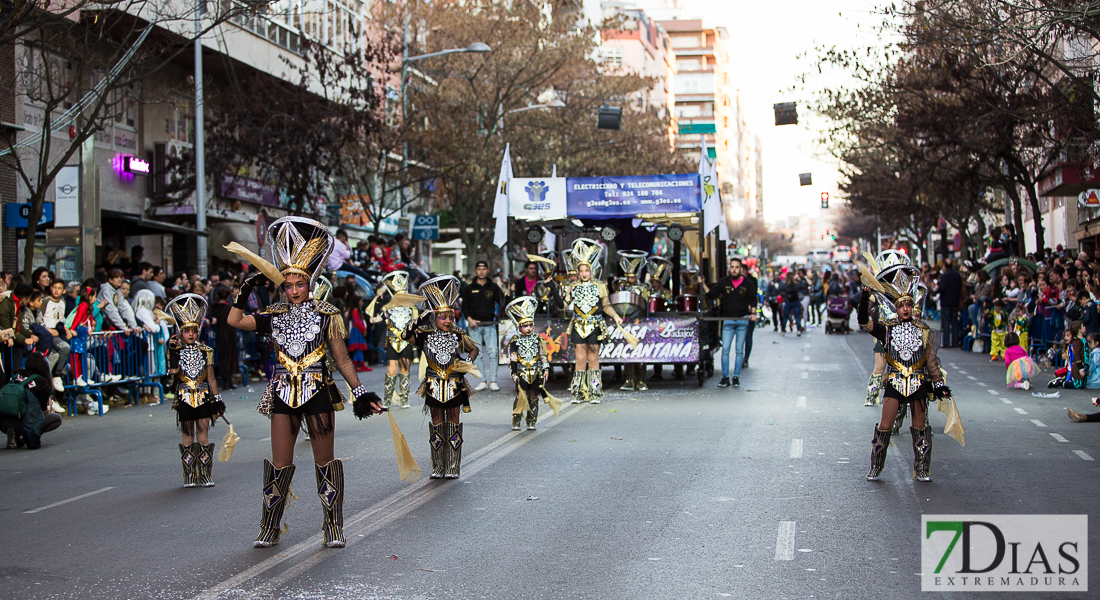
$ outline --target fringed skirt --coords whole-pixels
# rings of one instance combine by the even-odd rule
[[[425,399],[424,412],[427,413],[432,407],[447,410],[462,406],[465,412],[469,412],[470,398],[475,393],[463,374],[443,381],[453,381],[457,383],[456,390],[451,396],[449,400],[443,401],[437,397],[432,392],[431,378],[425,378],[415,392]],[[437,379],[433,381],[442,381]]]
[[[286,415],[290,418],[292,430],[296,433],[304,418],[310,437],[322,437],[333,431],[334,425],[335,411],[343,409],[344,398],[334,381],[330,380],[308,400],[296,408],[292,408],[280,399],[275,393],[273,384],[269,384],[260,402],[260,408],[269,403],[271,410],[270,414]]]

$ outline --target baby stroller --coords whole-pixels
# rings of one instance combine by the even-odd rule
[[[851,312],[847,297],[842,295],[837,295],[829,298],[827,302],[827,319],[825,329],[825,334],[834,333],[843,333],[848,334],[851,330],[849,325],[850,313]]]

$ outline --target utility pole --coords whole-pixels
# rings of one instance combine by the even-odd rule
[[[202,33],[202,16],[204,4],[203,0],[196,0],[194,25],[195,29],[194,54],[195,62],[195,128],[196,180],[196,229],[201,234],[196,236],[197,272],[200,277],[208,277],[208,239],[204,234],[207,228],[206,216],[204,145],[203,65],[201,33]]]

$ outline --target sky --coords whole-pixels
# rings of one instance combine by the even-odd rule
[[[877,3],[871,0],[786,0],[782,2],[682,0],[690,19],[703,16],[706,26],[725,26],[730,34],[729,44],[733,78],[746,104],[746,117],[750,130],[760,136],[763,148],[764,210],[766,222],[806,213],[815,218],[820,208],[820,192],[829,192],[835,199],[838,178],[837,165],[815,143],[814,119],[808,117],[805,100],[811,97],[811,90],[792,92],[785,91],[798,84],[798,75],[810,70],[813,62],[810,57],[799,59],[799,55],[820,47],[856,48],[878,43],[874,31],[881,23],[881,18],[872,12]],[[775,127],[772,104],[798,100],[800,124]],[[798,173],[812,172],[813,186],[799,186]],[[818,76],[809,84],[816,87],[830,85],[830,81]]]

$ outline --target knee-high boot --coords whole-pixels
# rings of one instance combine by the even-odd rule
[[[264,464],[264,475],[263,500],[261,522],[261,531],[254,543],[254,547],[261,548],[271,547],[279,542],[281,520],[290,492],[290,487],[295,469],[294,464],[281,468],[276,468],[270,461],[265,459]]]
[[[625,391],[630,391],[637,390],[638,383],[636,373],[633,364],[628,364],[624,366],[624,383],[619,389]]]
[[[197,442],[192,445],[193,449],[193,453],[197,456],[196,475],[196,482],[199,486],[206,487],[212,487],[216,485],[212,478],[212,465],[214,454],[214,444],[202,444]]]
[[[387,374],[384,379],[384,392],[382,406],[386,408],[390,407],[393,403],[396,393],[396,387],[398,376],[391,376]]]
[[[431,424],[429,441],[431,450],[432,472],[429,478],[436,479],[444,478],[444,454],[447,441],[444,431],[445,422],[438,425]]]
[[[588,380],[586,376],[588,370],[575,370],[570,386],[570,390],[572,397],[571,404],[579,404],[586,401]]]
[[[646,366],[645,364],[634,364],[635,387],[635,391],[648,391],[648,386],[645,380]]]
[[[602,374],[602,369],[590,369],[585,372],[588,374],[588,393],[589,403],[594,404],[598,404],[602,402],[603,393]]]
[[[910,427],[914,452],[914,474],[917,481],[928,482],[932,481],[930,473],[930,468],[932,444],[932,428],[927,423],[924,429],[918,429],[914,427]]]
[[[445,459],[444,477],[448,479],[456,479],[460,477],[461,457],[461,453],[463,442],[463,425],[460,423],[451,423],[447,422],[442,424],[447,435]]]
[[[539,411],[539,395],[533,392],[529,398],[529,409],[526,414],[526,424],[528,430],[535,430]]]
[[[888,448],[891,436],[891,430],[881,431],[876,424],[872,441],[871,464],[870,470],[867,476],[867,480],[872,481],[878,480],[885,463]]]
[[[869,378],[867,390],[867,396],[865,402],[865,406],[874,406],[878,399],[881,389],[881,383],[883,378],[883,374],[876,374],[872,373]]]
[[[909,409],[908,404],[900,404],[892,428],[892,435],[901,435],[901,428],[905,420],[908,409]]]
[[[343,521],[342,509],[344,494],[344,474],[342,461],[335,459],[324,465],[315,465],[318,493],[323,508],[323,520],[322,529],[324,536],[324,545],[330,548],[343,548],[346,544],[342,529]]]
[[[193,451],[196,444],[186,445],[179,444],[183,471],[184,483],[185,488],[195,487],[199,486],[197,473],[198,469],[198,459]]]
[[[400,404],[401,408],[409,408],[410,378],[410,373],[399,373],[397,376],[397,397]]]

